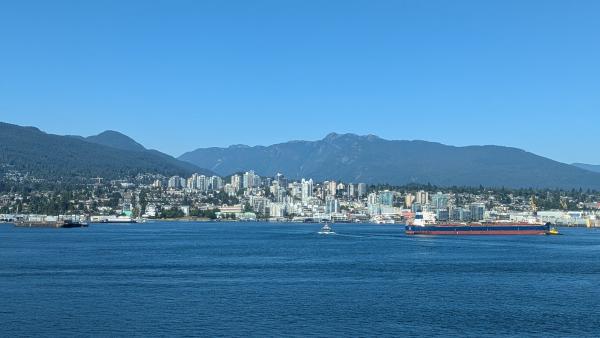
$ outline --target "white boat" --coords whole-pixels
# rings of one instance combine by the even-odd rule
[[[321,229],[318,233],[318,234],[327,235],[331,235],[335,234],[335,233],[329,225],[329,224],[326,223]]]

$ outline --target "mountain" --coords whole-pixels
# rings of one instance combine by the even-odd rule
[[[89,142],[124,150],[135,151],[145,151],[146,148],[131,138],[121,133],[111,130],[107,130],[97,135],[84,138]]]
[[[596,165],[580,163],[573,163],[572,165],[577,167],[583,169],[594,172],[600,173],[600,165]]]
[[[294,141],[268,146],[250,146],[239,145],[222,148],[204,148],[183,154],[179,159],[213,170],[222,175],[253,169],[259,174],[271,176],[279,172],[291,178],[311,178],[319,180],[334,179],[349,182],[384,183],[399,185],[413,183],[429,183],[441,186],[457,186],[524,187],[589,188],[600,189],[600,174],[591,172],[539,156],[519,149],[499,146],[474,146],[458,147],[423,141],[386,140],[373,135],[363,136],[333,133],[318,141]]]
[[[54,135],[45,133],[35,127],[24,127],[0,122],[0,167],[10,167],[24,172],[28,172],[37,177],[51,179],[58,178],[67,179],[77,177],[95,177],[116,178],[144,173],[156,173],[166,175],[188,175],[194,172],[206,174],[212,174],[210,170],[201,169],[192,164],[178,160],[170,156],[154,150],[126,150],[118,148],[127,147],[131,149],[136,142],[126,137],[130,142],[119,136],[115,142],[107,140],[112,133],[104,133],[99,137],[94,137],[93,140],[115,145],[115,147],[94,143],[87,139],[79,137]]]

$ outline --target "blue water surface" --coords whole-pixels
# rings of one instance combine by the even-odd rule
[[[563,236],[536,236],[408,237],[400,225],[336,224],[334,236],[317,235],[319,224],[236,223],[158,222],[141,224],[92,224],[89,228],[65,229],[17,228],[0,224],[0,323],[3,336],[141,336],[247,336],[264,337],[287,336],[555,336],[600,336],[600,229],[561,229]]]

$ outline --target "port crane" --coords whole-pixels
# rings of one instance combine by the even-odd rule
[[[530,199],[530,206],[533,216],[537,216],[538,206],[537,199],[535,195],[532,195]]]
[[[564,197],[560,197],[560,206],[562,210],[567,211],[568,209],[568,198],[563,196]]]

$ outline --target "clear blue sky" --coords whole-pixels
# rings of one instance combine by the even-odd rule
[[[269,144],[294,139],[318,140],[330,132],[372,133],[389,139],[423,139],[455,145],[495,144],[519,147],[560,161],[600,163],[600,1],[347,1],[18,1],[0,3],[0,121],[35,126],[51,133],[90,135],[110,128],[126,133],[146,146],[175,155],[200,147],[240,144]]]

